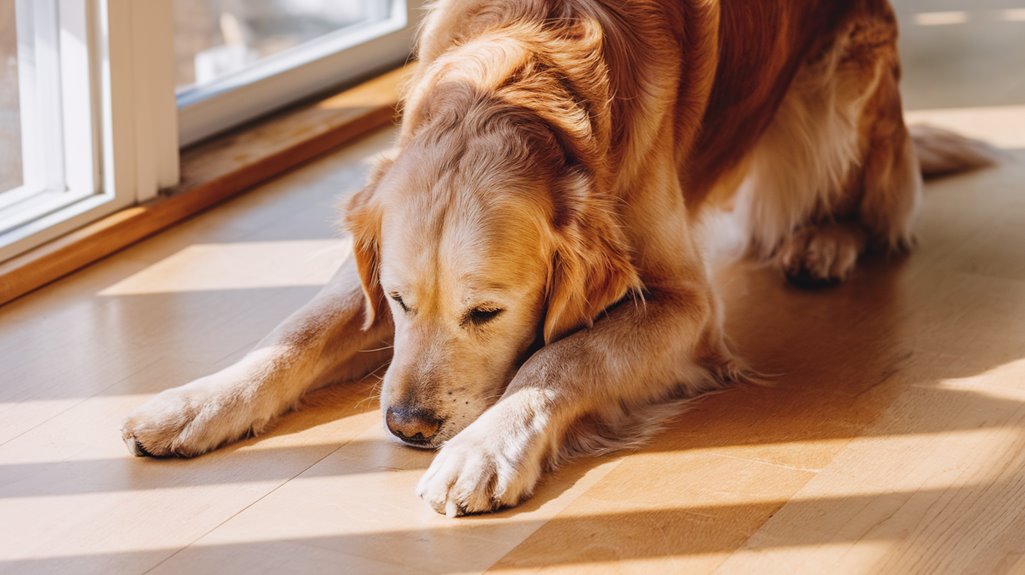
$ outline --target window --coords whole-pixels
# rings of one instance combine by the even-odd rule
[[[173,0],[175,28],[175,79],[179,109],[179,132],[182,145],[187,145],[231,126],[313,94],[402,63],[408,56],[419,3],[399,0]]]
[[[94,137],[95,103],[88,45],[91,33],[85,3],[53,0],[0,0],[0,77],[0,236],[0,260],[30,245],[46,230],[51,237],[60,231],[53,225],[75,215],[96,214],[95,209],[112,198],[98,196],[98,168]]]
[[[407,60],[422,1],[411,0],[0,0],[0,262],[121,208],[155,197],[159,190],[178,183],[178,148],[211,136],[273,110],[401,64]]]
[[[14,0],[0,0],[0,202],[10,191],[20,187],[23,181],[21,153],[21,134],[17,48],[17,43]]]
[[[324,37],[350,35],[365,27],[389,19],[391,3],[380,0],[303,0],[290,2],[269,0],[174,0],[175,30],[176,86],[181,90],[210,85],[230,74],[238,72],[251,65],[313,41],[323,41]]]

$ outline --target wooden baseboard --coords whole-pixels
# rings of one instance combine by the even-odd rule
[[[282,113],[183,151],[181,158],[181,183],[152,201],[120,211],[0,264],[0,306],[107,256],[274,177],[335,149],[347,142],[394,121],[401,85],[409,71],[409,66],[385,74],[335,95]]]

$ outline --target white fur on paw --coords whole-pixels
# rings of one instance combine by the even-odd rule
[[[540,463],[532,461],[523,455],[528,450],[526,445],[517,445],[518,440],[504,441],[495,438],[501,435],[479,434],[472,424],[443,447],[417,485],[417,494],[436,511],[451,517],[468,514],[489,512],[516,505],[531,495],[540,475]]]
[[[225,387],[208,380],[198,380],[190,384],[162,392],[132,412],[124,421],[121,428],[122,438],[131,453],[138,456],[164,457],[168,456],[191,457],[207,452],[230,440],[235,439],[247,431],[251,425],[246,420],[250,410],[241,405],[237,395],[224,392]]]
[[[846,279],[854,269],[862,248],[862,240],[858,231],[838,226],[830,226],[816,227],[812,226],[799,230],[783,244],[778,255],[778,260],[788,279],[799,284],[835,283]]]

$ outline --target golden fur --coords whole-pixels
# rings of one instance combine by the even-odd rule
[[[702,258],[727,225],[740,226],[742,246],[759,257],[774,259],[792,282],[824,284],[848,277],[863,250],[906,248],[921,189],[920,167],[901,112],[895,18],[886,0],[622,0],[441,0],[431,8],[420,35],[418,71],[409,85],[396,152],[377,165],[366,188],[350,199],[345,222],[354,239],[354,258],[320,295],[232,368],[156,396],[123,425],[125,440],[136,454],[193,456],[261,428],[312,387],[366,372],[380,357],[358,351],[395,343],[380,399],[387,427],[406,443],[441,450],[417,489],[435,510],[455,515],[514,505],[529,496],[544,470],[563,457],[634,445],[655,430],[679,401],[746,376],[722,334],[722,312]],[[918,138],[937,173],[986,161],[971,142],[935,132]]]

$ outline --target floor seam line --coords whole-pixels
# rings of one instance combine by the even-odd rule
[[[185,550],[191,547],[200,540],[267,497],[291,481],[298,477],[329,457],[351,443],[353,442],[350,440],[336,447],[336,448],[315,461],[292,476],[286,479],[272,489],[252,501],[214,526],[207,530],[185,545],[142,572],[143,575],[147,574]]]
[[[79,401],[43,420],[38,422],[30,427],[0,443],[0,448],[55,419],[86,402],[101,396],[105,392],[144,371],[153,365],[157,364],[160,360],[154,360],[122,378],[113,382],[109,385],[97,391],[93,394],[79,399]]]

